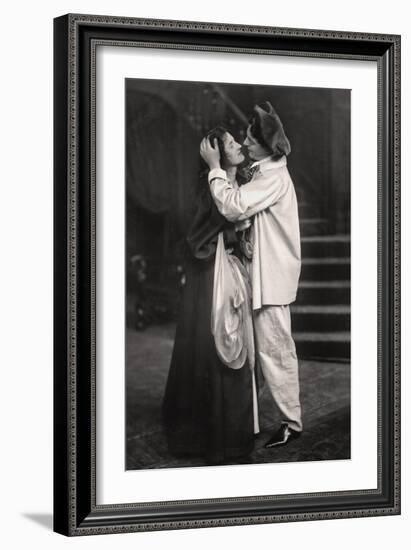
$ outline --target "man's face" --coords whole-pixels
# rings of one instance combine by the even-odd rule
[[[242,146],[237,142],[235,140],[233,136],[227,131],[222,138],[224,146],[224,150],[227,162],[231,166],[236,166],[242,163],[245,158],[241,150]]]
[[[270,155],[270,152],[268,151],[262,146],[257,142],[250,132],[250,126],[248,126],[247,129],[246,137],[243,143],[244,146],[247,147],[249,157],[255,161],[261,160],[265,158]]]

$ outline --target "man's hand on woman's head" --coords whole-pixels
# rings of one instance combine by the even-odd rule
[[[205,137],[202,141],[200,147],[200,154],[203,159],[209,167],[210,170],[217,168],[221,168],[220,161],[220,154],[218,146],[217,139],[215,139],[212,145],[209,138]]]

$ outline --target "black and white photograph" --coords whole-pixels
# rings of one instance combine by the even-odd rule
[[[351,93],[349,89],[320,88],[126,78],[125,83],[125,130],[126,297],[125,380],[126,470],[339,460],[351,459],[350,332],[350,275]]]
[[[71,542],[80,550],[185,550],[264,549],[345,550],[365,544],[372,550],[403,550],[411,528],[411,485],[406,478],[410,448],[407,364],[410,360],[408,269],[410,265],[411,195],[407,181],[411,127],[403,92],[411,89],[411,34],[405,1],[395,0],[385,5],[349,0],[335,6],[326,0],[246,3],[153,0],[142,2],[101,0],[24,2],[5,2],[3,14],[2,159],[2,364],[6,379],[2,386],[2,544],[5,549],[67,550]]]

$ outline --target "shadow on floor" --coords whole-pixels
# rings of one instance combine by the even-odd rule
[[[48,530],[52,530],[53,528],[53,518],[52,514],[48,514],[28,513],[24,513],[23,516],[24,517],[30,520],[47,529]]]

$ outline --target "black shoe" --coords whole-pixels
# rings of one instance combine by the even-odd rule
[[[265,448],[270,448],[284,445],[291,441],[301,436],[301,432],[296,431],[289,427],[287,423],[283,423],[279,429],[268,441],[265,445]]]

